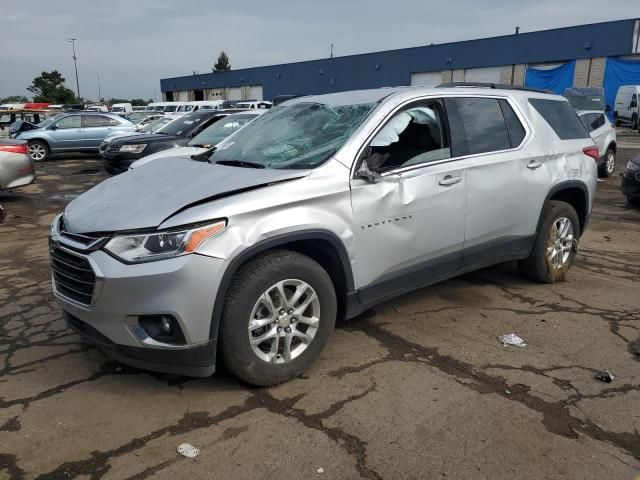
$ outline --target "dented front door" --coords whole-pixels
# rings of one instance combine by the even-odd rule
[[[466,159],[427,165],[403,173],[387,175],[374,183],[358,178],[352,179],[352,204],[356,245],[356,270],[362,302],[374,300],[379,296],[386,297],[414,286],[419,286],[449,276],[459,268],[464,240],[466,201]]]

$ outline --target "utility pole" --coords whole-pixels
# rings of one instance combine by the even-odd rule
[[[77,95],[78,99],[76,100],[80,101],[80,93],[78,76],[77,63],[77,59],[75,49],[75,41],[78,39],[72,38],[67,41],[72,44],[73,53],[73,57],[72,57],[74,61],[75,72],[77,91]]]
[[[333,52],[334,44],[332,43],[331,42],[330,58],[333,58]]]
[[[101,102],[102,100],[101,93],[100,76],[101,76],[100,73],[97,73],[98,91],[98,102]]]

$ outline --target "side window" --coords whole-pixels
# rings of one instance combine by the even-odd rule
[[[85,127],[89,128],[94,127],[100,127],[107,126],[107,118],[102,116],[96,115],[86,115],[84,116],[85,122]]]
[[[510,144],[512,148],[518,147],[524,139],[526,132],[520,120],[512,108],[508,101],[504,99],[500,99],[499,102],[504,116],[508,131],[510,140]]]
[[[590,128],[591,121],[590,117],[592,116],[589,114],[584,114],[579,117],[581,122],[584,126],[587,131],[591,131],[591,126]]]
[[[119,122],[115,119],[107,117],[102,117],[104,121],[104,125],[107,126],[116,126],[121,125],[120,122]]]
[[[81,128],[82,119],[80,115],[74,115],[68,116],[63,118],[57,122],[56,126],[60,129],[64,129]]]
[[[450,123],[452,142],[452,148],[454,156],[459,156],[511,149],[511,144],[506,122],[497,99],[485,98],[448,98],[445,102]]]
[[[604,120],[604,116],[601,114],[592,114],[591,125],[590,131],[593,131],[603,126],[605,122]]]
[[[562,140],[580,139],[589,138],[588,132],[578,117],[575,111],[567,101],[536,98],[530,98],[529,102],[539,113],[554,131],[558,137]]]
[[[635,108],[637,105],[637,94],[633,94],[631,100],[630,104],[630,108]]]
[[[446,159],[451,157],[451,153],[444,118],[444,111],[442,103],[437,101],[431,101],[410,106],[395,114],[374,137],[366,151],[365,158],[369,169],[378,173],[394,169]]]

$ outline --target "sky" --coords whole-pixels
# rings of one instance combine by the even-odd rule
[[[640,17],[640,0],[538,0],[526,2],[510,0],[450,0],[445,2],[424,0],[243,0],[239,1],[199,0],[151,0],[141,1],[119,0],[0,0],[0,28],[4,40],[0,52],[0,98],[10,95],[30,95],[26,88],[40,72],[58,69],[66,79],[67,86],[75,91],[75,79],[70,38],[75,38],[81,96],[90,99],[98,98],[98,72],[103,98],[161,98],[159,79],[168,77],[209,72],[221,49],[228,53],[232,69],[329,57],[331,42],[336,56],[510,34],[518,24],[523,32],[620,19]]]

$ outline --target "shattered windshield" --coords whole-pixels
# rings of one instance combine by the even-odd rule
[[[352,134],[375,107],[375,103],[334,106],[317,103],[298,103],[293,105],[273,108],[241,129],[227,141],[221,143],[209,158],[212,163],[241,162],[277,169],[302,169],[313,168],[325,162],[340,149]]]

